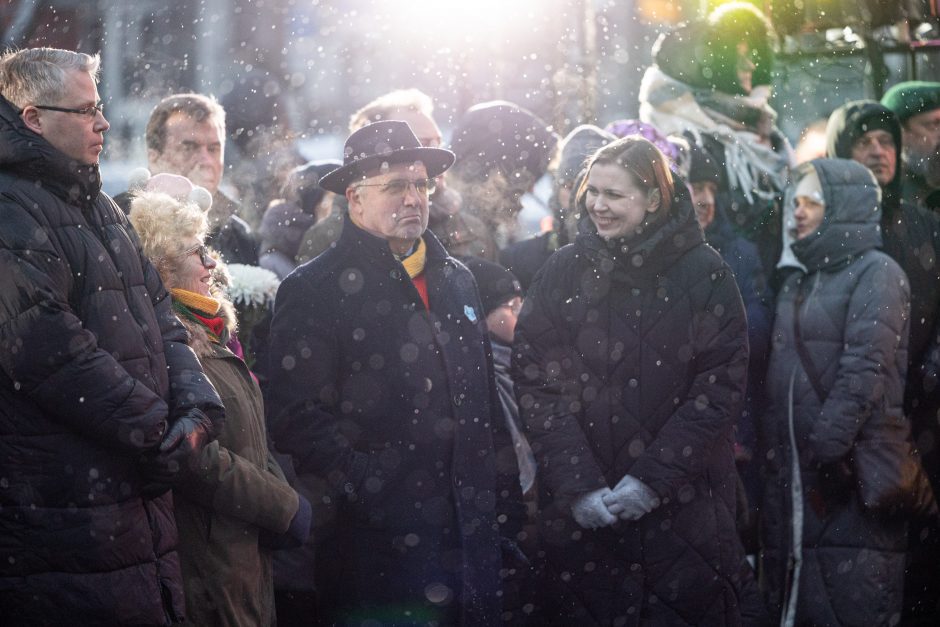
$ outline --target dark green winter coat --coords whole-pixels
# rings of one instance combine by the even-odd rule
[[[259,536],[265,532],[273,535],[284,534],[298,510],[298,495],[288,484],[268,449],[261,391],[244,362],[225,347],[209,341],[203,328],[187,321],[193,339],[192,343],[208,377],[218,392],[226,410],[226,424],[218,438],[203,450],[199,467],[174,491],[175,513],[180,535],[180,554],[187,608],[188,624],[195,626],[264,626],[274,624],[274,594],[271,550],[259,545]]]

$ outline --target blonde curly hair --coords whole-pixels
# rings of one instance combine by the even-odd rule
[[[207,214],[196,203],[178,200],[164,192],[142,191],[137,193],[131,203],[129,218],[140,239],[143,251],[156,267],[165,286],[170,290],[180,285],[179,274],[183,266],[185,257],[181,255],[188,247],[193,238],[204,243],[208,228]],[[224,290],[230,279],[225,265],[221,260],[217,252],[209,250],[217,265],[212,269],[213,283],[210,287],[210,295],[220,302],[220,313],[230,332],[234,334],[238,327],[235,309]],[[182,322],[190,334],[190,344],[201,359],[211,353],[211,343],[204,327],[183,318]]]
[[[132,200],[129,218],[139,236],[144,252],[156,267],[167,289],[180,285],[178,274],[185,260],[180,256],[190,245],[192,238],[204,242],[208,229],[208,221],[206,213],[196,204],[189,202],[182,202],[165,193],[149,191],[140,191]]]

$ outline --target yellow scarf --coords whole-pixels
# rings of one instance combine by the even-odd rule
[[[173,298],[188,308],[214,316],[218,314],[222,304],[219,300],[190,291],[178,288],[172,288],[170,292]]]
[[[401,258],[395,255],[403,265],[408,273],[410,278],[414,278],[422,273],[424,269],[426,261],[426,246],[422,238],[419,238],[417,249],[411,254],[405,258]],[[356,218],[350,211],[349,217],[356,226],[365,230]]]
[[[402,264],[412,279],[416,277],[422,273],[425,267],[426,261],[426,246],[422,238],[419,238],[417,248],[412,254],[405,258],[400,260]]]

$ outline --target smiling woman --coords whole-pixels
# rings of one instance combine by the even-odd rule
[[[130,218],[139,235],[144,253],[153,259],[172,296],[174,310],[189,332],[190,344],[225,405],[226,423],[216,443],[206,448],[197,468],[190,468],[184,485],[174,490],[175,515],[179,529],[180,557],[189,624],[197,625],[218,624],[273,624],[273,607],[272,549],[299,545],[309,534],[311,506],[288,485],[280,468],[268,451],[260,389],[244,362],[226,347],[235,326],[234,308],[213,280],[217,262],[203,243],[208,226],[205,211],[193,204],[161,192],[145,191],[132,200]],[[172,180],[189,184],[182,176]],[[235,596],[230,590],[242,590]]]
[[[626,169],[616,164],[598,163],[592,168],[585,185],[584,200],[588,213],[599,234],[606,239],[620,238],[634,234],[646,218],[648,213],[654,213],[660,206],[659,200],[653,196],[652,191],[637,184]]]
[[[614,142],[598,150],[591,159],[588,166],[588,173],[579,191],[579,202],[586,210],[600,237],[609,241],[640,236],[644,230],[662,221],[662,215],[670,210],[675,192],[674,182],[663,154],[648,140],[639,141],[635,136],[625,140]]]
[[[675,185],[660,151],[645,138],[631,135],[600,148],[591,158],[578,200],[588,217],[580,221],[577,240],[552,255],[531,284],[516,328],[512,364],[519,407],[540,470],[538,485],[547,561],[545,588],[562,591],[548,602],[546,624],[631,623],[637,617],[650,624],[738,624],[743,580],[718,573],[741,573],[742,556],[734,522],[734,484],[722,478],[734,475],[731,434],[744,394],[748,349],[745,315],[735,280],[716,252],[705,244],[685,184]]]

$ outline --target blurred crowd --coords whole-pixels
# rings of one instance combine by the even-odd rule
[[[102,192],[98,161],[109,125],[97,92],[99,57],[46,47],[7,51],[0,60],[0,614],[8,625],[936,625],[940,611],[940,305],[940,82],[897,83],[879,100],[845,102],[790,145],[770,104],[774,32],[770,21],[750,4],[733,2],[659,37],[640,87],[639,117],[559,131],[516,102],[482,101],[460,115],[449,141],[441,135],[431,98],[413,87],[381,95],[352,114],[343,153],[303,161],[276,120],[200,93],[170,93],[153,109],[145,130],[148,163],[114,199]],[[550,211],[533,237],[519,226],[522,198],[544,179],[551,180]]]

